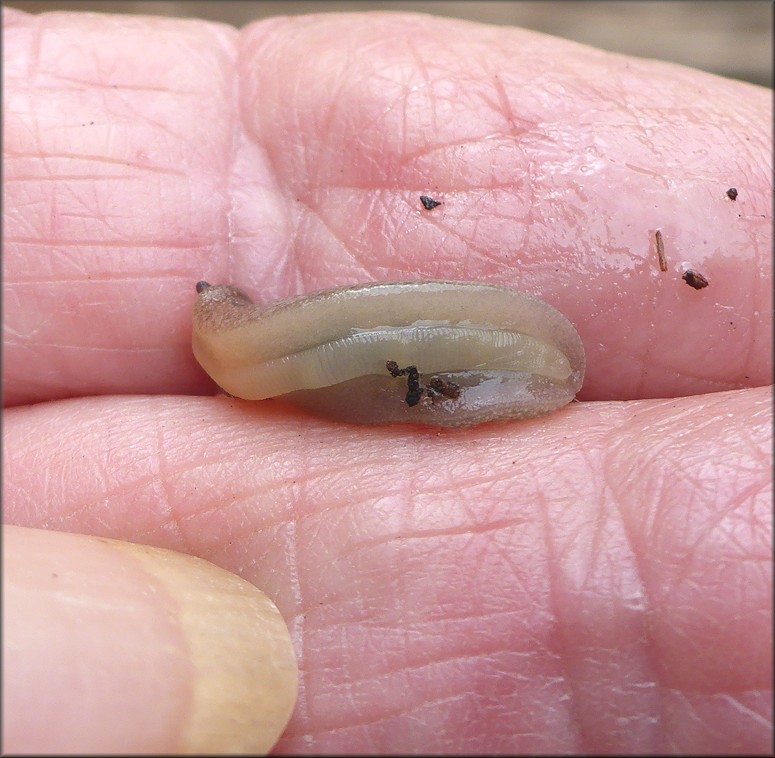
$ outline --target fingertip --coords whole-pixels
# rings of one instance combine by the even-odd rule
[[[297,683],[296,663],[287,627],[273,603],[253,585],[205,561],[166,550],[87,536],[9,527],[5,529],[4,749],[11,752],[178,752],[186,753],[267,752],[281,735],[295,703]]]
[[[296,701],[298,670],[288,629],[277,608],[267,596],[250,583],[206,561],[172,551],[117,541],[113,546],[141,563],[150,574],[161,582],[178,605],[180,623],[189,646],[193,671],[193,695],[188,723],[182,734],[183,751],[191,753],[268,752],[280,737],[289,719]]]

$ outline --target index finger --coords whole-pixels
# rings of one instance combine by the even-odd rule
[[[487,281],[526,291],[555,305],[576,325],[586,346],[588,371],[581,397],[622,399],[692,394],[769,383],[771,374],[771,103],[768,91],[674,66],[618,56],[521,30],[406,15],[328,15],[268,20],[239,32],[205,23],[69,14],[34,17],[5,11],[6,164],[5,389],[8,404],[85,394],[205,392],[213,387],[190,356],[190,311],[197,279],[237,283],[260,301],[356,282],[438,278]],[[710,286],[696,291],[681,279],[687,267],[704,274]],[[660,270],[655,231],[662,233],[667,271]],[[427,211],[418,198],[426,193],[443,204]]]

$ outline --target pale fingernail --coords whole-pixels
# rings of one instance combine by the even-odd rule
[[[269,751],[282,734],[296,701],[298,671],[287,626],[271,601],[253,585],[205,561],[171,551],[97,537],[18,527],[3,527],[3,662],[4,748],[11,753],[257,753]]]
[[[190,650],[194,683],[190,714],[181,737],[181,752],[210,753],[267,753],[279,739],[291,715],[297,697],[298,669],[288,629],[275,605],[255,586],[208,562],[172,551],[110,540],[113,546],[139,560],[145,570],[158,580],[177,604],[176,614]]]

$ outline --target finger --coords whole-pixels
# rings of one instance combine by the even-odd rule
[[[202,560],[155,548],[80,535],[7,527],[4,532],[4,749],[12,753],[179,753],[267,752],[280,736],[295,703],[297,670],[286,626],[273,604],[253,586]]]
[[[302,696],[281,747],[284,751],[450,751],[464,744],[474,752],[757,752],[769,745],[771,696],[771,397],[768,391],[752,390],[676,400],[578,404],[540,421],[489,425],[468,432],[370,429],[315,422],[264,406],[223,399],[125,399],[69,401],[6,412],[5,513],[15,522],[89,531],[180,548],[205,556],[263,588],[277,604],[304,650]],[[51,425],[72,430],[65,438],[52,436]]]
[[[587,348],[588,372],[582,398],[633,398],[682,395],[766,384],[771,378],[771,97],[766,90],[670,65],[621,57],[522,30],[403,15],[332,15],[263,21],[237,36],[219,26],[146,19],[58,14],[38,17],[17,16],[7,34],[7,206],[14,208],[6,230],[6,401],[18,403],[86,393],[207,391],[211,386],[189,355],[192,283],[203,278],[240,284],[262,301],[345,283],[434,277],[491,281],[524,290],[552,302],[578,326]],[[695,291],[680,278],[686,266],[702,272],[711,285]],[[65,131],[60,128],[63,112],[94,114]],[[655,230],[662,231],[668,271],[659,270]],[[427,212],[418,201],[427,192],[444,203]],[[30,82],[26,73],[34,49],[40,75]],[[740,191],[734,202],[725,193],[731,185]],[[118,123],[125,140],[113,139]]]
[[[5,157],[12,171],[7,178],[9,196],[5,231],[10,275],[5,279],[7,371],[4,376],[8,404],[75,395],[114,392],[190,392],[204,384],[191,359],[189,319],[194,282],[210,262],[228,258],[229,173],[234,125],[233,101],[235,32],[227,26],[147,17],[57,13],[37,16],[4,11],[4,76],[7,83]]]

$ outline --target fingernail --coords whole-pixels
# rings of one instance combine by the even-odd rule
[[[3,648],[4,749],[8,752],[39,753],[267,753],[281,736],[296,701],[298,672],[288,629],[275,605],[253,585],[203,560],[167,550],[83,535],[9,526],[3,528],[4,609]]]
[[[178,619],[190,651],[194,685],[190,714],[182,739],[182,752],[211,753],[242,752],[267,753],[279,739],[292,713],[297,695],[298,669],[288,629],[275,605],[252,584],[208,562],[172,551],[128,543],[111,541],[117,548],[130,554],[163,585],[177,604]]]

